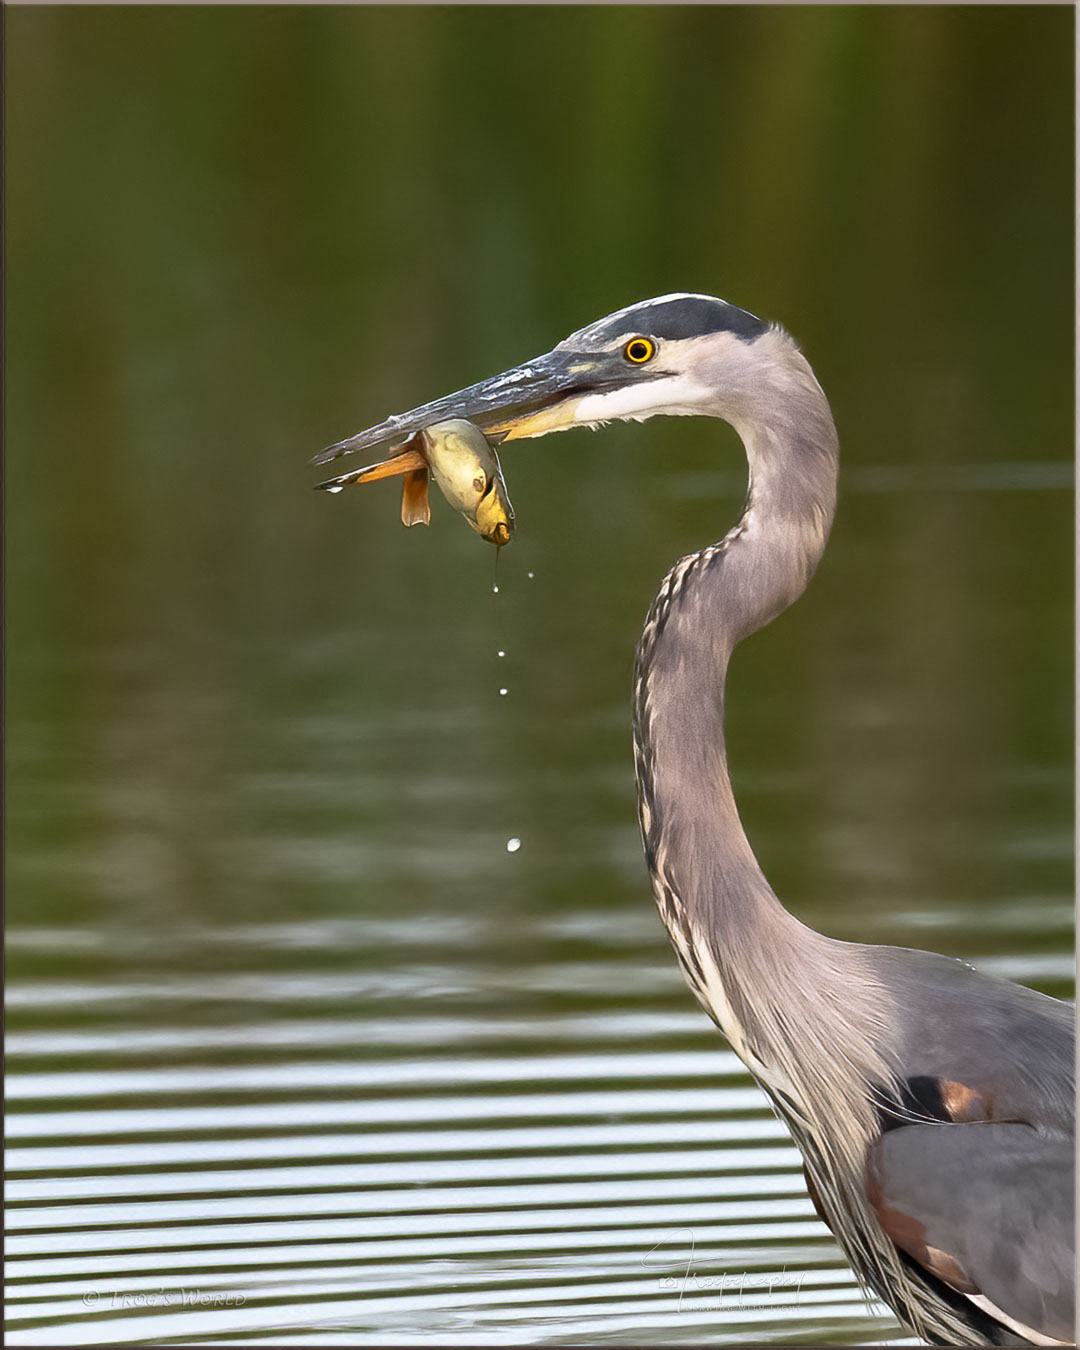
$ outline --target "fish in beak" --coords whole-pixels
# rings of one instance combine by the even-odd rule
[[[642,419],[660,413],[681,414],[699,412],[701,390],[686,380],[678,362],[685,364],[687,342],[682,339],[685,325],[672,328],[673,339],[669,344],[643,334],[644,324],[653,322],[655,305],[682,307],[682,297],[672,297],[621,311],[570,335],[550,352],[479,383],[390,418],[320,451],[310,461],[318,466],[356,452],[383,448],[383,457],[376,463],[315,485],[322,490],[337,491],[348,485],[421,470],[424,462],[414,438],[425,429],[450,419],[467,421],[478,428],[491,446],[579,426],[594,426],[613,419]],[[707,305],[727,311],[724,302],[706,299]],[[664,347],[670,347],[670,359],[665,359]]]
[[[390,452],[380,462],[316,486],[329,491],[354,482],[367,482],[420,467],[410,438],[426,428],[449,419],[465,419],[481,429],[489,443],[535,436],[576,425],[575,409],[580,398],[595,388],[595,357],[557,350],[472,386],[396,416],[325,448],[312,458],[312,464],[326,464],[342,456],[389,444]]]
[[[482,382],[390,418],[320,451],[310,462],[321,466],[345,455],[380,447],[388,447],[379,463],[315,486],[331,491],[351,483],[414,470],[419,462],[404,459],[416,450],[409,440],[423,429],[449,419],[464,419],[480,428],[491,445],[543,435],[576,426],[594,426],[610,420],[640,420],[660,414],[726,416],[715,405],[718,362],[729,364],[737,381],[745,378],[745,358],[751,344],[770,330],[766,322],[715,297],[680,292],[629,306],[570,335],[550,352]]]
[[[347,485],[401,475],[403,479],[401,515],[404,525],[430,524],[429,475],[434,478],[446,499],[481,537],[501,548],[510,541],[516,521],[497,454],[480,430],[473,423],[460,419],[449,419],[421,429],[386,460],[342,476],[319,486],[335,493]]]

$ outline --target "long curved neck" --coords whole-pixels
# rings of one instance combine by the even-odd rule
[[[737,428],[748,454],[751,484],[744,516],[724,540],[682,560],[668,573],[646,620],[635,667],[635,748],[642,833],[657,902],[691,988],[774,1101],[798,1143],[817,1199],[850,1257],[878,1288],[894,1288],[904,1277],[895,1248],[881,1237],[867,1205],[863,1173],[867,1146],[879,1129],[876,1102],[897,1093],[901,1064],[891,1029],[900,1024],[889,989],[881,984],[869,949],[824,937],[803,925],[783,908],[763,875],[741,825],[728,773],[724,735],[724,685],[729,658],[738,641],[770,621],[802,593],[824,551],[835,505],[838,442],[827,403],[808,366],[793,346],[756,365],[766,378],[747,381],[732,399],[718,393],[714,411]],[[840,1102],[843,1106],[824,1120],[824,1104]]]
[[[718,399],[718,411],[738,430],[747,451],[751,485],[742,519],[723,541],[680,561],[668,574],[648,616],[639,646],[635,675],[635,736],[642,835],[662,914],[670,929],[675,910],[697,930],[720,942],[728,959],[762,947],[760,927],[767,926],[774,941],[806,931],[781,907],[763,875],[741,825],[728,773],[724,734],[724,685],[729,658],[736,643],[773,619],[802,593],[823,553],[835,508],[838,442],[828,404],[809,367],[784,334],[775,338],[791,345],[764,378],[743,389],[728,406]]]

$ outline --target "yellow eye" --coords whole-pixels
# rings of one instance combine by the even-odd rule
[[[629,361],[635,364],[642,364],[647,362],[654,356],[656,349],[655,344],[652,340],[642,337],[636,337],[627,342],[623,349],[623,355]]]

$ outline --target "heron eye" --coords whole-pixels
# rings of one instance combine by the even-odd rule
[[[642,364],[647,362],[654,356],[656,349],[654,342],[647,338],[639,337],[630,340],[624,347],[623,352],[626,359],[635,364]]]

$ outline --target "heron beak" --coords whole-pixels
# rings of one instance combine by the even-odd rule
[[[392,467],[394,461],[410,452],[409,439],[423,428],[450,418],[463,418],[477,425],[494,445],[507,440],[538,436],[575,425],[577,403],[587,394],[611,385],[611,376],[604,378],[604,363],[593,355],[556,350],[492,378],[401,414],[325,448],[310,460],[321,465],[347,454],[387,444],[393,448],[381,463],[361,472],[365,480],[408,471],[412,466]],[[346,475],[317,487],[343,486],[343,480],[360,481],[359,477]]]

